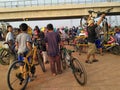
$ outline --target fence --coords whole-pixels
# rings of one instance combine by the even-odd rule
[[[120,0],[10,0],[8,1],[0,1],[0,7],[6,8],[19,7],[34,6],[42,6],[40,5],[44,6],[49,5],[53,5],[68,4],[84,4],[91,3],[106,2],[120,2]]]

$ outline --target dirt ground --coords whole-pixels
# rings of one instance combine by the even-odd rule
[[[102,56],[98,54],[97,55],[98,60],[99,58],[99,62],[96,62],[91,64],[87,64],[85,63],[86,55],[87,54],[83,53],[80,55],[76,52],[72,54],[74,55],[73,56],[77,58],[82,62],[86,69],[87,75],[87,84],[84,86],[79,85],[76,81],[70,69],[65,70],[62,74],[56,76],[52,76],[50,71],[50,67],[49,64],[46,64],[46,68],[47,70],[44,74],[41,70],[39,66],[37,66],[37,73],[36,71],[37,78],[33,81],[28,83],[26,90],[120,90],[120,56],[118,56],[106,53]],[[9,90],[7,84],[7,80],[6,80],[8,68],[10,66],[6,66],[0,65],[0,90]]]

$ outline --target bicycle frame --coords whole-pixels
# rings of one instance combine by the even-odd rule
[[[31,57],[30,60],[31,61],[28,61],[28,57],[29,57],[32,56],[34,51],[33,49],[31,52],[30,50],[26,57],[25,56],[23,62],[25,62],[25,66],[24,64],[23,69],[25,68],[26,69],[27,67],[27,71],[23,72],[26,74],[30,74],[31,67],[34,65],[33,62],[33,58]]]
[[[65,49],[67,48],[62,48],[63,52],[64,51],[63,55],[64,53],[64,58],[66,61],[68,65],[66,66],[71,66],[71,64],[70,64],[72,60],[72,58],[73,58],[71,54],[73,54],[71,53],[75,51],[69,50]]]

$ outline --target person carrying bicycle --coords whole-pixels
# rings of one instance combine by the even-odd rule
[[[100,18],[97,23],[94,23],[94,20],[89,18],[87,18],[91,20],[88,20],[88,25],[87,29],[88,35],[88,49],[87,60],[84,62],[89,63],[91,63],[90,58],[92,54],[93,58],[92,62],[94,62],[98,61],[96,58],[95,53],[96,49],[95,42],[97,34],[96,34],[95,30],[98,25],[100,25],[100,24],[105,16],[105,14],[102,14]]]

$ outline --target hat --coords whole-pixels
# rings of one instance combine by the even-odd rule
[[[90,26],[93,22],[94,24],[94,20],[92,19],[88,21],[88,26]]]

